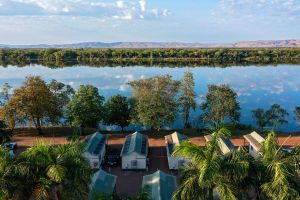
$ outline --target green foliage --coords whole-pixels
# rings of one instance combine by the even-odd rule
[[[6,126],[5,122],[0,120],[0,145],[1,145],[6,142],[10,141],[11,135],[6,129],[7,126]]]
[[[126,49],[117,48],[113,49],[98,49],[88,48],[86,49],[2,49],[0,52],[0,61],[5,65],[9,64],[22,66],[32,63],[37,63],[52,66],[66,66],[70,64],[80,64],[97,65],[101,64],[106,67],[109,64],[116,63],[118,66],[124,62],[130,61],[129,65],[136,64],[136,65],[145,64],[149,65],[162,63],[164,62],[168,64],[168,66],[173,63],[179,62],[184,65],[199,66],[199,64],[206,65],[227,64],[231,65],[236,64],[279,63],[299,63],[300,52],[300,48],[205,48],[170,48],[136,49],[132,48]]]
[[[150,196],[149,198],[148,189],[146,188],[142,188],[144,189],[141,189],[135,197],[131,197],[127,199],[129,200],[151,200]]]
[[[104,123],[107,125],[117,125],[121,127],[123,133],[123,131],[124,127],[128,126],[130,124],[131,116],[133,108],[133,104],[131,100],[124,96],[118,94],[109,98],[105,105],[105,112]]]
[[[193,76],[194,75],[190,72],[185,72],[183,80],[181,81],[180,90],[181,95],[180,95],[179,99],[179,103],[182,108],[182,114],[184,121],[184,128],[189,128],[190,126],[189,119],[190,111],[191,109],[195,111],[196,107],[196,102],[195,98],[196,98],[195,90],[195,86]]]
[[[295,117],[295,118],[299,123],[300,121],[300,106],[298,107],[296,107],[294,111]]]
[[[69,85],[59,82],[55,80],[52,80],[48,85],[49,88],[51,92],[56,100],[54,101],[57,105],[55,108],[57,109],[56,114],[50,118],[50,122],[53,124],[58,124],[60,120],[60,118],[62,118],[64,114],[64,110],[66,106],[70,101],[71,100],[71,96],[75,93],[74,89]]]
[[[288,114],[288,112],[284,109],[280,107],[281,106],[277,104],[273,104],[269,109],[265,111],[264,109],[260,108],[257,109],[252,111],[253,115],[254,120],[255,119],[259,129],[262,130],[267,126],[273,127],[271,128],[274,129],[283,124],[287,123],[287,120],[285,119]]]
[[[260,183],[260,188],[269,199],[276,200],[295,199],[300,198],[300,179],[298,175],[300,155],[299,146],[295,147],[290,154],[282,150],[278,143],[275,132],[271,131],[268,135],[261,150],[262,156],[258,157],[256,161],[260,171],[261,176]]]
[[[236,123],[239,121],[240,115],[240,108],[239,104],[237,100],[237,94],[227,85],[209,85],[208,87],[208,91],[206,95],[205,100],[201,107],[203,111],[202,115],[200,117],[203,121],[208,122],[214,122],[218,123],[227,122],[232,122]]]
[[[74,200],[87,198],[92,171],[89,167],[88,161],[83,157],[84,145],[81,143],[77,142],[61,145],[57,147],[46,144],[42,142],[38,142],[36,145],[23,152],[18,158],[9,156],[8,151],[4,150],[0,147],[0,195],[5,195],[5,199],[14,199],[19,200],[32,198],[37,199],[48,199],[56,193],[64,199],[69,199]]]
[[[60,116],[61,116],[61,110],[57,108],[59,108],[59,103],[50,89],[45,82],[38,76],[30,76],[25,79],[25,81],[21,87],[14,90],[11,98],[4,107],[6,106],[6,112],[5,110],[7,120],[9,120],[13,127],[16,123],[16,121],[21,121],[25,118],[27,119],[35,125],[40,134],[42,134],[42,126],[43,122],[50,121]],[[14,118],[13,115],[17,115],[19,117]]]
[[[158,76],[150,78],[136,81],[134,81],[129,83],[133,90],[133,98],[136,102],[135,109],[136,116],[134,116],[138,122],[146,126],[148,125],[156,130],[160,130],[161,127],[167,125],[171,124],[175,119],[176,114],[178,110],[178,105],[176,97],[180,83],[179,81],[172,80],[171,76]]]
[[[72,99],[67,106],[67,115],[70,121],[73,126],[77,126],[81,125],[89,127],[98,127],[98,125],[103,118],[104,109],[103,107],[104,97],[100,95],[97,88],[91,85],[81,85],[74,95]]]
[[[178,188],[173,197],[174,200],[203,199],[213,199],[214,193],[216,193],[222,199],[238,199],[239,186],[248,175],[249,163],[245,153],[241,148],[228,156],[222,156],[220,153],[220,147],[218,141],[221,138],[230,136],[230,131],[225,125],[217,124],[211,129],[212,141],[208,142],[207,147],[204,149],[190,142],[186,142],[176,147],[173,153],[175,155],[183,157],[191,160],[191,163],[185,166],[180,170],[181,178],[181,184]]]

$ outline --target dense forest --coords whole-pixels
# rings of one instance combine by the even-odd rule
[[[207,49],[201,48],[196,49],[180,48],[165,48],[163,49],[0,49],[0,64],[4,66],[11,65],[24,66],[30,64],[42,64],[51,67],[58,67],[75,65],[79,64],[84,65],[112,66],[116,65],[120,66],[135,65],[147,65],[151,66],[156,65],[166,65],[183,66],[181,65],[196,66],[204,65],[215,66],[244,65],[255,64],[300,64],[300,48],[211,48]]]

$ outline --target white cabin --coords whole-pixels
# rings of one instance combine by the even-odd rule
[[[86,148],[84,153],[84,157],[85,157],[89,160],[91,168],[95,169],[99,169],[103,161],[104,161],[104,157],[106,152],[107,136],[102,134],[98,132],[95,133],[87,138],[86,141]]]
[[[261,135],[254,131],[255,132],[249,133],[251,134],[245,135],[243,136],[246,142],[247,140],[248,144],[248,147],[250,155],[254,157],[254,158],[260,156],[261,154],[260,150],[261,150],[262,147],[265,140]]]
[[[183,165],[189,161],[179,156],[173,156],[172,154],[175,147],[175,146],[180,145],[181,142],[188,141],[188,137],[177,132],[173,132],[175,133],[165,136],[166,149],[167,153],[167,157],[168,161],[169,169],[176,170],[177,170]]]
[[[232,152],[236,150],[235,146],[234,146],[229,138],[222,137],[218,139],[218,143],[221,153],[226,156],[227,155],[228,155]],[[204,137],[206,141],[206,143],[212,141],[213,137],[212,135],[205,135]]]
[[[122,169],[125,170],[146,170],[147,168],[148,146],[148,137],[138,132],[126,136],[121,153],[122,161]]]

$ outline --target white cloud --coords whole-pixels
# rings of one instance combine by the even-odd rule
[[[300,2],[297,0],[219,0],[218,7],[212,11],[212,15],[213,15],[219,20],[223,22],[230,20],[228,19],[237,21],[241,20],[243,21],[247,20],[249,22],[253,22],[272,21],[273,23],[278,22],[292,21],[300,18]]]
[[[160,16],[167,16],[167,9],[153,8],[148,8],[146,0],[114,0],[110,1],[98,0],[0,0],[0,15],[4,16],[11,15],[9,16],[20,15],[30,15],[28,16],[41,15],[43,16],[48,15],[62,15],[83,16],[98,17],[96,18],[110,17],[114,19],[128,20],[137,19],[147,19]]]
[[[141,11],[144,12],[146,11],[146,1],[144,0],[140,0],[139,2]]]
[[[123,2],[125,1],[120,0],[122,1],[116,1],[116,5],[118,8],[122,8],[122,9],[127,7],[125,3]]]

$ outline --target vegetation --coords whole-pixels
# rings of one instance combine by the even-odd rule
[[[176,114],[178,110],[178,104],[175,98],[178,93],[180,82],[178,81],[172,80],[171,76],[158,76],[150,78],[136,81],[134,81],[129,83],[133,90],[133,98],[136,102],[135,109],[135,120],[145,126],[149,126],[154,129],[159,130],[164,126],[169,125],[175,120]]]
[[[267,126],[272,127],[270,128],[274,129],[282,125],[283,124],[287,123],[287,120],[285,119],[288,114],[288,112],[284,109],[280,107],[281,106],[277,104],[273,104],[269,109],[265,111],[264,109],[260,108],[256,109],[252,111],[253,117],[254,118],[259,129],[262,130]]]
[[[116,62],[120,65],[120,62],[128,61],[135,62],[135,64],[141,64],[141,62],[149,65],[153,62],[165,62],[169,63],[180,62],[184,62],[189,65],[193,62],[195,65],[220,64],[224,64],[228,63],[232,64],[257,63],[299,63],[300,52],[300,48],[174,48],[152,49],[121,49],[115,48],[117,49],[0,49],[0,61],[2,65],[6,65],[10,64],[15,65],[24,65],[32,63],[37,63],[49,66],[65,66],[69,64],[81,64],[95,65],[104,64],[106,65],[110,62]]]
[[[181,81],[180,90],[181,95],[180,95],[179,99],[179,103],[182,108],[182,114],[184,122],[184,128],[189,128],[190,126],[189,119],[190,115],[190,111],[191,109],[195,111],[196,107],[196,101],[195,86],[193,76],[194,75],[190,72],[185,72],[183,80]]]
[[[92,193],[92,198],[95,200],[151,200],[149,196],[148,191],[147,192],[146,188],[142,188],[135,196],[131,197],[120,197],[118,194],[114,193],[109,195],[102,193]]]
[[[124,131],[124,127],[128,126],[130,123],[131,117],[133,110],[133,104],[132,100],[118,94],[113,96],[108,99],[105,105],[105,112],[104,123],[107,125],[117,125],[121,127],[121,131],[123,132]]]
[[[69,144],[61,145],[57,147],[40,142],[39,143],[25,151],[18,158],[12,158],[8,153],[8,151],[0,147],[0,199],[11,199],[12,197],[17,200],[33,198],[37,200],[42,199],[56,198],[63,199],[85,199],[87,196],[90,188],[88,187],[92,173],[88,163],[82,155],[84,150],[84,145],[78,142],[74,142]]]
[[[278,144],[276,136],[274,132],[269,132],[265,142],[261,150],[262,155],[252,159],[242,148],[232,151],[230,155],[224,156],[220,153],[220,147],[218,143],[218,139],[230,136],[230,131],[223,125],[217,124],[212,134],[212,141],[208,143],[204,150],[189,142],[184,143],[175,148],[174,155],[181,156],[191,160],[192,161],[181,169],[181,175],[182,183],[174,194],[173,200],[184,199],[214,199],[214,195],[222,199],[230,200],[247,198],[247,191],[252,191],[257,199],[271,199],[273,200],[296,199],[300,197],[300,185],[299,183],[300,179],[298,175],[299,170],[300,152],[300,146],[294,147],[290,153],[285,151]]]
[[[10,139],[10,135],[11,137],[10,133],[5,129],[7,128],[6,124],[2,121],[0,121],[0,145],[2,145],[4,143],[9,141]]]
[[[212,141],[208,142],[207,147],[204,149],[199,148],[198,146],[189,142],[184,143],[177,147],[173,153],[175,155],[181,156],[192,161],[181,169],[181,184],[175,193],[173,198],[174,200],[203,199],[213,200],[216,195],[220,197],[220,199],[238,199],[238,192],[240,188],[239,186],[248,175],[249,164],[246,153],[241,149],[234,152],[228,157],[220,154],[220,148],[218,144],[218,139],[226,137],[230,137],[231,133],[225,125],[217,124],[211,131],[212,137]]]
[[[17,123],[22,123],[26,120],[33,123],[41,135],[42,133],[42,125],[45,123],[57,123],[63,114],[64,104],[65,106],[66,102],[61,101],[61,98],[56,91],[51,88],[53,85],[48,85],[38,76],[26,77],[25,81],[21,87],[14,90],[12,95],[10,98],[7,92],[10,87],[6,85],[3,90],[5,98],[5,102],[2,106],[0,110],[0,116],[3,121],[4,119],[12,131]],[[59,84],[58,82],[55,83]]]
[[[296,107],[294,111],[295,117],[295,118],[299,123],[300,121],[300,106],[298,107]]]
[[[201,105],[203,112],[201,116],[201,119],[205,122],[212,122],[216,123],[229,122],[233,122],[237,123],[239,121],[240,115],[240,108],[239,104],[237,100],[237,94],[227,85],[209,85],[207,94],[206,94],[204,103]]]
[[[297,146],[292,149],[291,153],[284,151],[281,146],[278,145],[278,140],[277,140],[275,132],[271,131],[268,135],[261,150],[262,155],[255,160],[259,176],[257,176],[258,181],[259,185],[259,191],[269,198],[275,200],[296,199],[300,197],[300,179],[298,175],[299,170],[300,154],[300,146]]]
[[[67,106],[67,114],[68,118],[72,125],[72,126],[91,127],[98,127],[99,123],[103,119],[104,109],[103,102],[104,104],[104,97],[99,94],[98,88],[95,87],[91,85],[81,85],[74,95],[72,99]]]

